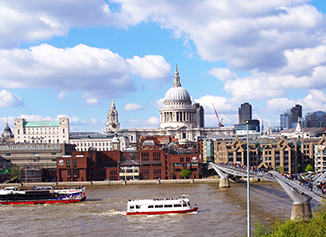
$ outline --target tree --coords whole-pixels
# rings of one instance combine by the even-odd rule
[[[185,170],[185,169],[181,171],[180,176],[185,178],[189,178],[191,175],[191,171],[187,170]]]
[[[278,172],[281,173],[285,170],[284,169],[283,166],[279,166],[277,169]]]
[[[314,171],[314,169],[311,164],[308,164],[305,169],[305,172]]]

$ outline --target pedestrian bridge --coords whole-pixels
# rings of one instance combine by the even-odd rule
[[[263,172],[250,168],[249,174],[249,178],[256,178],[274,182],[278,182],[285,191],[293,201],[293,205],[291,219],[294,219],[298,217],[304,217],[304,220],[311,218],[311,211],[310,202],[312,199],[318,202],[326,201],[326,195],[324,195],[320,183],[326,181],[326,172],[313,173],[309,173],[299,174],[293,177],[285,176],[276,171]],[[220,187],[229,187],[230,185],[228,178],[230,174],[231,175],[247,177],[247,167],[242,165],[236,164],[215,164],[210,162],[208,169],[214,169],[220,177]],[[309,179],[310,183],[307,183]]]

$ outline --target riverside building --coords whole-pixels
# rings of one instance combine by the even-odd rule
[[[27,121],[23,118],[16,118],[14,124],[15,143],[69,143],[69,118],[61,118],[57,121]]]
[[[143,137],[140,143],[139,150],[128,148],[124,151],[120,150],[118,138],[115,139],[115,144],[114,149],[110,151],[98,151],[94,149],[90,149],[87,151],[78,151],[69,156],[62,156],[57,158],[57,172],[59,181],[90,181],[94,180],[98,181],[103,180],[131,180],[170,179],[181,179],[181,170],[187,170],[191,173],[190,178],[199,178],[199,160],[197,151],[188,147],[179,146],[173,138],[167,138],[171,141],[168,145],[159,143],[163,138],[157,137]]]
[[[129,146],[136,148],[139,140],[143,136],[162,136],[160,137],[172,136],[177,139],[180,144],[190,146],[196,149],[198,137],[204,136],[223,135],[234,135],[234,127],[204,127],[204,109],[199,103],[192,103],[191,97],[187,90],[181,86],[180,75],[179,77],[178,67],[176,67],[173,86],[164,94],[163,107],[160,111],[160,128],[147,128],[135,129],[137,128],[125,129],[121,128],[118,119],[118,112],[113,100],[107,115],[107,123],[105,127],[105,134],[112,134],[116,132],[120,135],[125,136],[129,141]]]
[[[304,172],[307,165],[310,164],[314,167],[315,164],[322,169],[321,165],[324,158],[324,147],[326,143],[325,138],[325,134],[321,137],[309,138],[287,138],[283,136],[276,138],[260,138],[251,136],[249,140],[249,146],[250,166],[254,166],[258,168],[262,168],[268,170],[276,170],[281,167],[283,168],[284,172],[291,173],[300,173]],[[202,160],[207,162],[213,159],[215,163],[237,163],[247,165],[247,143],[246,138],[237,137],[230,137],[210,139],[204,138],[199,142],[200,146],[201,154],[207,154],[207,157],[202,157]],[[213,155],[210,151],[214,150]],[[318,152],[315,151],[317,148]]]

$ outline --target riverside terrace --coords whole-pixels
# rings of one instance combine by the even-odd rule
[[[292,200],[293,202],[291,218],[293,220],[301,218],[306,221],[310,219],[312,216],[310,201],[313,199],[318,202],[326,201],[325,190],[326,172],[312,172],[299,174],[296,176],[291,176],[287,174],[282,174],[276,171],[262,172],[256,169],[251,168],[249,172],[249,178],[256,178],[263,179],[274,182],[278,182]],[[228,179],[228,174],[239,176],[247,177],[247,167],[243,165],[236,164],[230,163],[218,163],[220,164],[209,163],[208,169],[214,169],[218,174],[221,178],[220,183],[220,187],[230,187]]]

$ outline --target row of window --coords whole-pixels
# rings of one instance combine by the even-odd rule
[[[78,170],[77,169],[73,169],[73,176],[78,176]],[[67,176],[71,176],[71,169],[67,169]]]
[[[68,158],[66,161],[66,165],[67,169],[69,167],[71,167],[71,159],[70,161]],[[75,160],[72,160],[73,161],[72,164],[73,162],[73,167],[77,167],[77,160],[73,159]]]
[[[189,205],[186,203],[182,203],[184,204],[173,204],[157,205],[149,205],[146,207],[151,209],[154,208],[165,208],[180,207],[186,207]],[[139,209],[141,208],[141,205],[135,205],[137,206],[132,205],[128,208],[130,208],[130,210]]]
[[[180,162],[184,162],[184,157],[180,157]],[[186,162],[190,162],[190,157],[186,157]]]

